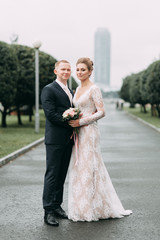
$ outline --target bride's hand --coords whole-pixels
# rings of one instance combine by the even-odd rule
[[[80,127],[79,120],[79,119],[75,120],[72,120],[68,121],[68,123],[70,126],[74,128],[75,127]]]

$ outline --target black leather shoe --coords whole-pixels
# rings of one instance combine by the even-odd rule
[[[60,207],[54,210],[54,215],[60,218],[64,219],[68,219],[68,217],[65,211]]]
[[[55,218],[53,214],[48,214],[50,213],[46,214],[45,214],[44,218],[44,222],[49,225],[53,226],[57,226],[55,227],[59,226],[59,224],[57,220]]]

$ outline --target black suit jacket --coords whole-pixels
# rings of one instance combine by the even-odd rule
[[[71,107],[71,104],[68,96],[65,92],[59,85],[55,80],[54,82],[45,86],[42,91],[41,96],[41,100],[42,106],[44,110],[46,118],[45,137],[45,144],[64,144],[68,143],[73,132],[73,128],[68,125],[68,123],[63,121],[62,115],[64,111]],[[72,94],[73,96],[73,92],[70,90]]]

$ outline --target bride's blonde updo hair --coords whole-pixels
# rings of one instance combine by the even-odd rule
[[[78,59],[78,60],[76,64],[77,65],[81,63],[85,64],[90,72],[91,71],[93,70],[93,61],[90,60],[90,58],[82,58]]]

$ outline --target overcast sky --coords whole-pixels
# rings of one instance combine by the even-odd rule
[[[75,76],[75,66],[76,60],[80,57],[89,57],[94,60],[94,34],[98,27],[107,28],[111,34],[111,85],[120,87],[123,79],[126,75],[143,70],[153,61],[160,58],[160,0],[0,0],[0,41],[4,41],[10,43],[10,36],[14,33],[18,34],[19,38],[18,43],[32,47],[35,40],[40,40],[42,43],[41,50],[50,54],[57,59],[66,59],[70,61],[72,68],[73,75]]]

